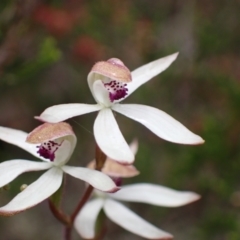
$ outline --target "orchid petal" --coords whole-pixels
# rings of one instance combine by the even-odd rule
[[[133,177],[139,174],[139,171],[132,165],[124,165],[111,159],[107,158],[101,171],[102,172],[107,175],[114,178],[124,178]],[[96,164],[95,160],[93,160],[86,166],[91,169],[95,169]]]
[[[121,190],[116,193],[109,195],[109,197],[119,200],[125,201],[136,202],[146,203],[158,206],[171,207],[177,207],[185,205],[190,203],[199,199],[201,197],[197,194],[192,192],[177,191],[163,186],[151,184],[143,183],[142,184],[138,184],[126,185],[121,188]]]
[[[39,117],[34,117],[37,119],[46,122],[57,123],[76,116],[81,115],[92,112],[100,110],[103,107],[99,105],[85,104],[80,104],[74,103],[76,104],[62,104],[53,106],[46,109]]]
[[[41,162],[36,162],[24,160],[9,160],[11,161],[6,161],[0,164],[0,187],[1,187],[7,184],[16,178],[16,177],[25,172],[34,171],[38,171],[47,169],[51,167],[52,165],[51,163]]]
[[[0,208],[0,215],[10,216],[18,213],[34,206],[51,196],[60,186],[62,182],[62,180],[63,172],[58,168],[53,167],[45,173],[39,177],[40,178],[28,186],[27,187],[26,189],[21,192],[11,201],[6,205]]]
[[[37,144],[30,144],[26,142],[26,139],[28,134],[22,131],[9,128],[5,127],[0,127],[0,139],[4,141],[19,147],[26,151],[30,153],[34,156],[43,160],[45,160],[39,156],[37,152]]]
[[[130,144],[129,146],[133,154],[136,155],[138,150],[138,140],[136,139],[134,139]]]
[[[193,133],[184,126],[182,124],[166,113],[158,109],[149,106],[133,104],[117,104],[112,107],[112,109],[134,120],[139,122],[149,129],[159,137],[171,142],[183,144],[201,144],[205,141],[201,137]]]
[[[133,233],[145,238],[150,239],[165,239],[163,240],[172,239],[172,235],[154,226],[138,216],[123,205],[113,200],[107,199],[104,205],[104,211],[108,217],[109,218],[114,222],[125,229]]]
[[[62,138],[63,139],[59,139],[59,141],[62,141],[60,146],[56,152],[55,153],[54,165],[58,166],[65,165],[67,163],[71,156],[74,149],[73,150],[71,142],[66,139]]]
[[[103,105],[107,107],[112,105],[112,104],[110,100],[109,93],[105,87],[104,86],[102,81],[100,80],[96,80],[93,84],[93,94],[95,95],[93,95],[97,103],[103,104]]]
[[[75,228],[79,235],[85,239],[93,239],[95,236],[95,226],[97,218],[98,215],[103,206],[104,202],[104,200],[100,198],[97,198],[86,203],[82,209],[77,216],[74,223]]]
[[[132,82],[128,83],[127,87],[128,89],[128,94],[125,98],[127,97],[143,84],[162,72],[170,66],[173,61],[177,58],[178,54],[179,53],[175,53],[166,57],[158,59],[140,67],[132,71]]]
[[[111,110],[112,109],[106,108],[100,111],[95,121],[94,126],[94,135],[97,143],[101,150],[110,158],[125,164],[131,164],[134,160],[134,156],[132,152],[124,138],[120,130]]]
[[[63,165],[62,170],[65,172],[74,177],[82,180],[88,183],[93,186],[93,187],[102,191],[109,192],[114,192],[118,190],[119,189],[115,184],[111,178],[104,174],[98,171],[90,169],[80,167],[64,166]]]

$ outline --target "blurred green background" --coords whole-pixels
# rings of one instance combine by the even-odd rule
[[[189,0],[184,1],[136,0],[101,0],[97,1],[77,0],[0,0],[0,125],[23,130],[29,132],[40,123],[32,118],[40,114],[46,107],[63,103],[95,103],[87,85],[87,74],[95,62],[113,57],[120,58],[131,70],[156,59],[180,51],[179,57],[166,71],[140,88],[124,102],[139,103],[153,106],[165,111],[181,122],[195,133],[203,137],[207,143],[200,146],[188,146],[178,145],[163,141],[141,125],[118,114],[117,120],[124,135],[129,143],[136,136],[141,144],[135,164],[141,173],[138,177],[126,180],[125,182],[147,182],[159,184],[180,190],[190,190],[201,194],[202,200],[181,208],[164,208],[134,204],[128,205],[138,214],[150,222],[174,235],[176,240],[240,240],[240,234],[240,113],[240,2],[236,0],[199,1]],[[62,231],[61,226],[50,213],[46,201],[36,207],[13,217],[8,218],[0,217],[0,238],[5,240],[62,239]],[[94,156],[94,143],[92,128],[96,112],[68,120],[73,127],[78,137],[78,144],[72,159],[69,165],[85,166]],[[41,173],[25,173],[12,183],[9,190],[0,190],[0,204],[3,205],[16,195],[23,183],[31,184]],[[69,178],[65,198],[66,211],[72,211],[84,188],[84,184]],[[0,161],[17,158],[30,159],[34,158],[16,147],[0,142]],[[109,222],[109,231],[105,239],[142,239]],[[81,239],[75,234],[73,239]]]

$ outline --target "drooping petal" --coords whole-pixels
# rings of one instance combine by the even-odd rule
[[[97,105],[87,104],[79,104],[75,103],[77,104],[66,104],[56,105],[48,108],[38,117],[34,117],[37,119],[44,122],[57,123],[76,116],[81,115],[92,112],[100,110],[102,107],[102,106],[95,104]]]
[[[166,113],[158,109],[149,106],[134,104],[117,104],[112,107],[112,109],[134,120],[139,122],[145,126],[158,136],[168,141],[181,144],[201,144],[205,141],[199,136],[193,133],[184,126],[182,124]]]
[[[131,72],[132,76],[132,82],[128,83],[127,87],[128,89],[128,94],[125,98],[129,96],[132,93],[139,87],[154,77],[162,72],[170,66],[173,61],[177,58],[178,54],[179,53],[175,53],[166,57],[156,60],[140,67]]]
[[[139,174],[139,171],[132,165],[124,165],[117,162],[108,158],[107,158],[101,171],[109,176],[117,178],[124,178],[133,177]],[[91,169],[95,169],[95,160],[94,160],[90,162],[87,167]]]
[[[4,141],[17,146],[30,153],[36,157],[40,158],[40,159],[44,160],[43,158],[39,157],[39,155],[37,153],[37,147],[36,149],[37,144],[30,144],[26,142],[26,139],[28,134],[22,131],[5,127],[0,127],[0,139]]]
[[[124,165],[116,161],[111,159],[112,158],[107,157],[103,167],[101,170],[101,171],[109,176],[116,178],[124,178],[133,177],[139,174],[140,173],[136,168],[135,166],[131,165]],[[137,153],[138,147],[138,143],[137,139],[134,139],[130,144],[129,146],[131,150],[134,155]],[[95,169],[96,165],[96,161],[94,160],[93,160],[86,166],[91,169]]]
[[[95,188],[102,191],[109,192],[115,192],[120,189],[115,185],[115,184],[111,178],[104,174],[98,171],[86,168],[78,167],[67,166],[63,166],[62,168],[64,172],[65,172],[74,177],[82,180],[88,183],[94,187]]]
[[[131,211],[123,205],[113,200],[107,199],[104,205],[104,211],[109,218],[114,222],[125,229],[135,234],[148,239],[162,239],[166,240],[168,239],[172,239],[173,237],[172,235],[160,229],[149,223]]]
[[[95,236],[95,226],[97,218],[98,215],[104,203],[104,200],[100,198],[97,198],[86,203],[82,209],[77,216],[74,223],[75,228],[79,235],[85,239],[93,239]]]
[[[25,172],[34,171],[38,171],[47,169],[51,167],[52,165],[51,163],[41,162],[37,162],[25,160],[9,160],[11,161],[6,161],[1,163],[0,166],[0,187],[1,187],[7,184],[16,178],[16,177]]]
[[[125,201],[136,202],[146,203],[159,206],[170,207],[177,207],[185,205],[195,201],[199,199],[200,197],[201,196],[193,192],[181,191],[174,190],[163,186],[151,184],[143,183],[139,183],[141,184],[137,184],[127,185],[123,186],[120,191],[117,192],[109,195],[109,197],[119,200]]]
[[[100,111],[95,121],[94,126],[94,134],[96,141],[98,145],[105,154],[109,157],[124,164],[131,164],[134,160],[134,156],[132,152],[124,138],[120,130],[111,110],[112,109],[106,108]]]
[[[39,177],[39,179],[34,182],[27,187],[26,189],[21,192],[6,205],[0,208],[0,215],[8,216],[16,214],[34,206],[51,196],[60,186],[61,185],[63,173],[61,169],[55,167],[50,169],[45,173]]]

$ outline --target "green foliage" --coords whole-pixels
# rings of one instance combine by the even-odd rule
[[[21,62],[19,58],[15,63],[14,66],[10,66],[9,69],[9,73],[6,73],[4,77],[3,78],[3,82],[8,85],[17,85],[22,84],[25,82],[31,81],[33,79],[42,71],[57,61],[61,58],[61,53],[59,49],[58,49],[56,45],[56,41],[51,37],[48,37],[43,40],[39,46],[38,52],[37,52],[36,56],[32,57],[34,58],[32,59],[27,60],[29,61]],[[14,72],[12,72],[12,67],[14,67]]]

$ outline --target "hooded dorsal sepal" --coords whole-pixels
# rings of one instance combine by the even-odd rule
[[[128,83],[132,81],[131,73],[129,69],[126,67],[122,61],[116,58],[112,58],[106,61],[102,61],[98,62],[92,67],[91,72],[97,73],[113,80],[124,83]]]

